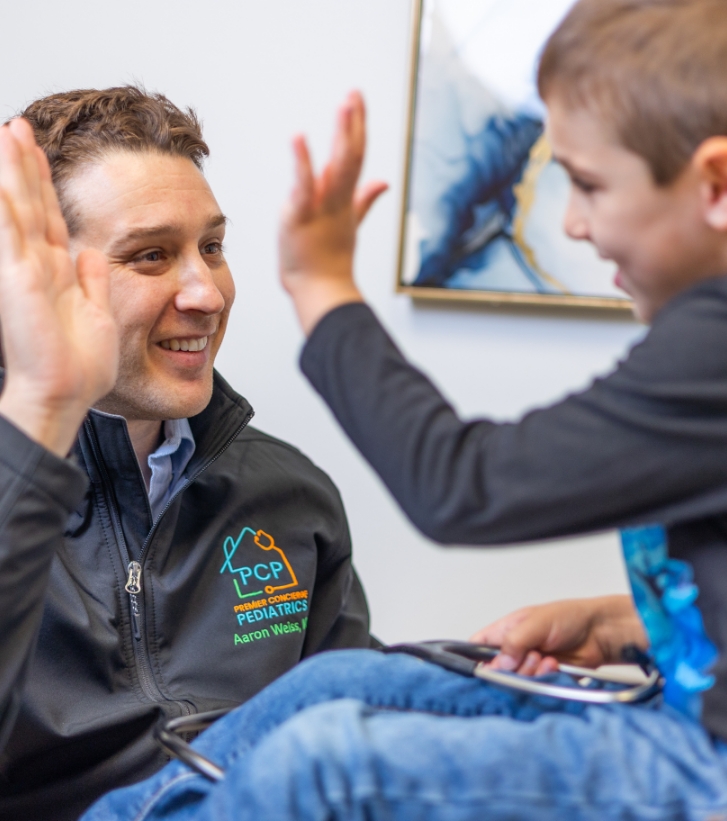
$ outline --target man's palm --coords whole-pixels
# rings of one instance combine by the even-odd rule
[[[0,317],[7,374],[2,404],[3,413],[33,437],[32,417],[57,413],[59,422],[68,417],[58,448],[65,446],[71,421],[77,426],[89,406],[113,387],[118,360],[118,334],[109,306],[108,263],[98,251],[83,251],[74,263],[69,252],[67,231],[53,187],[47,160],[35,144],[30,125],[18,119],[0,131]]]

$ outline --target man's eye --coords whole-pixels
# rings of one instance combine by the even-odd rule
[[[205,254],[212,255],[221,254],[223,250],[222,244],[218,242],[207,243],[203,248],[203,253]]]
[[[133,261],[142,263],[146,262],[149,263],[153,263],[161,261],[162,257],[162,252],[158,250],[153,250],[140,255]]]

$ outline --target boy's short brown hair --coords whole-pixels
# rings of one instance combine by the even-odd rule
[[[54,182],[71,235],[79,229],[78,218],[64,196],[64,183],[81,167],[113,151],[152,152],[186,157],[201,169],[204,158],[210,154],[202,135],[201,124],[193,109],[181,110],[162,94],[148,93],[138,86],[128,85],[102,90],[77,90],[50,95],[32,103],[19,115],[29,121],[35,133],[36,140],[48,158]]]
[[[657,185],[667,185],[679,176],[700,144],[711,136],[727,135],[727,0],[579,0],[547,42],[540,61],[537,86],[544,100],[554,96],[570,107],[587,107],[595,112],[626,148],[647,160]]]

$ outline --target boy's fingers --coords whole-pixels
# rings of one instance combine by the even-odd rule
[[[389,184],[383,181],[373,181],[366,184],[356,191],[354,202],[354,211],[357,225],[361,223],[377,199],[388,190]]]
[[[501,643],[504,634],[504,630],[499,627],[502,622],[496,622],[491,625],[478,631],[469,637],[469,641],[473,643],[478,644],[499,647]]]
[[[518,673],[525,676],[534,676],[538,669],[539,665],[542,660],[542,656],[536,651],[529,651],[524,660],[517,670]]]
[[[322,198],[325,206],[336,209],[346,205],[352,198],[362,167],[365,149],[365,135],[363,101],[358,93],[351,93],[339,112],[331,159],[322,176]]]
[[[474,633],[469,639],[470,642],[495,647],[500,647],[505,636],[512,624],[513,613],[496,621]]]
[[[306,139],[298,134],[293,141],[293,148],[295,159],[295,184],[292,194],[291,203],[296,219],[304,220],[310,216],[315,204],[315,179],[309,150]]]
[[[530,650],[542,650],[551,631],[551,624],[549,618],[544,618],[541,611],[536,609],[506,633],[500,645],[501,651],[493,666],[506,670],[515,670],[520,666]]]
[[[536,676],[541,676],[558,671],[559,665],[557,659],[551,656],[544,656],[541,660],[534,674]]]

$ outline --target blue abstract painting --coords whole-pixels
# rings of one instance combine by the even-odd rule
[[[399,283],[406,291],[441,289],[452,292],[541,297],[543,302],[629,307],[628,299],[613,285],[614,265],[599,258],[591,246],[568,238],[561,228],[569,194],[569,180],[564,170],[554,161],[544,130],[545,109],[537,94],[535,78],[539,53],[548,37],[574,0],[421,0],[417,28],[415,69]]]

